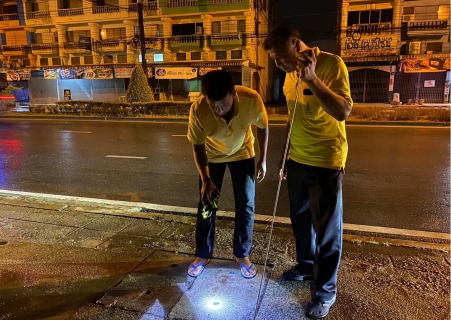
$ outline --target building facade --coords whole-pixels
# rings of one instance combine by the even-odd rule
[[[375,1],[344,0],[342,8],[340,46],[340,53],[347,65],[350,72],[351,91],[355,102],[360,103],[385,103],[399,98],[403,104],[428,103],[449,103],[450,65],[450,5],[448,0],[429,0],[425,1],[409,0]]]
[[[1,66],[9,81],[15,81],[21,86],[27,86],[31,100],[35,102],[48,103],[64,99],[64,92],[71,92],[72,100],[118,100],[125,92],[129,80],[131,68],[141,61],[141,44],[139,40],[138,3],[134,0],[47,0],[11,1],[1,1],[0,24]],[[230,70],[237,83],[257,90],[265,100],[271,99],[271,90],[269,82],[268,58],[260,45],[260,34],[267,34],[269,19],[269,1],[259,0],[146,0],[142,5],[143,11],[147,62],[149,66],[149,82],[160,99],[176,98],[187,99],[190,92],[200,92],[200,78],[209,70],[219,68]]]

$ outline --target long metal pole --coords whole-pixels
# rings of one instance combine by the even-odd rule
[[[254,315],[254,320],[257,318],[262,287],[266,269],[272,237],[273,230],[279,197],[280,193],[280,189],[283,178],[285,165],[288,153],[290,142],[293,123],[295,116],[299,95],[302,79],[300,76],[297,84],[296,93],[293,111],[290,121],[290,125],[287,136],[286,144],[284,150],[281,172],[280,171],[278,185],[274,207],[271,224],[270,226],[270,230],[264,265],[258,293]]]
[[[145,31],[144,27],[143,12],[143,4],[142,2],[138,2],[138,18],[140,34],[141,53],[142,59],[142,67],[144,72],[147,78],[147,69],[146,50]]]

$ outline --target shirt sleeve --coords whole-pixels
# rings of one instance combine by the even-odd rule
[[[261,96],[257,93],[256,96],[256,105],[257,115],[255,123],[256,126],[261,129],[268,127],[268,119],[266,109],[262,100]]]
[[[353,106],[353,101],[351,96],[348,71],[346,66],[342,59],[338,57],[338,60],[335,68],[331,68],[331,72],[329,74],[327,86],[335,93],[346,99],[351,107]]]
[[[201,125],[200,124],[195,112],[195,107],[196,103],[193,103],[193,104],[190,109],[189,118],[188,130],[187,137],[189,141],[193,144],[198,145],[204,144],[206,140],[206,134]]]

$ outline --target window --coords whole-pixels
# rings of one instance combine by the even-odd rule
[[[80,65],[80,57],[71,57],[71,65]]]
[[[404,7],[403,10],[403,14],[405,15],[410,14],[414,14],[414,7]]]
[[[88,30],[77,30],[73,31],[67,31],[67,41],[70,42],[78,42],[80,36],[85,37],[90,37],[90,31]]]
[[[355,24],[359,24],[359,12],[357,11],[350,11],[352,12],[348,12],[348,26],[351,26]]]
[[[352,11],[348,12],[348,26],[356,25],[361,24],[372,24],[387,23],[391,23],[393,19],[393,9],[384,9],[382,10],[378,10],[356,11]],[[406,14],[405,11],[406,8],[404,8],[404,14]]]
[[[234,59],[242,59],[242,50],[232,50],[231,53],[231,58]]]
[[[58,66],[62,65],[61,62],[61,58],[52,58],[52,65],[54,66]]]
[[[38,3],[34,2],[32,3],[31,4],[31,10],[32,12],[36,12],[39,11],[39,7]]]
[[[419,6],[415,7],[415,20],[437,20],[438,18],[439,5],[434,5],[432,6]]]
[[[23,66],[30,66],[30,59],[22,59],[22,62]]]
[[[114,62],[113,56],[111,55],[105,55],[104,58],[104,64],[113,64]]]
[[[117,62],[120,63],[127,63],[127,55],[117,55]]]
[[[163,62],[164,60],[164,55],[162,54],[154,54],[154,62]]]
[[[226,60],[227,58],[227,51],[216,51],[216,60]]]
[[[433,42],[431,43],[427,43],[426,46],[426,53],[430,51],[432,51],[434,53],[441,53],[442,51],[442,42]]]
[[[84,59],[84,64],[93,64],[93,56],[85,56]]]
[[[213,34],[217,34],[221,33],[221,22],[217,21],[213,22],[212,23],[212,32]]]
[[[40,65],[43,66],[48,66],[49,64],[48,58],[40,58]]]
[[[197,34],[200,29],[198,27],[203,28],[203,23],[188,23],[184,24],[173,24],[172,27],[172,36],[188,35],[192,35]]]
[[[176,60],[179,61],[185,61],[186,59],[186,53],[176,53]]]
[[[44,43],[43,40],[43,34],[41,33],[35,33],[35,43],[39,44],[43,44]]]
[[[126,37],[126,28],[108,28],[110,29],[106,29],[106,39],[109,40],[116,40],[125,39]],[[103,38],[102,40],[104,40]]]
[[[245,33],[246,31],[246,20],[242,19],[244,20],[239,20],[237,21],[238,25],[238,32],[241,33]]]
[[[191,52],[191,60],[201,60],[201,52]]]

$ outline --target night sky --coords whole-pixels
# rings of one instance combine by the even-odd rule
[[[274,24],[283,23],[287,23],[291,24],[299,30],[303,41],[310,46],[318,46],[321,50],[336,53],[336,29],[338,6],[339,0],[314,0],[310,1],[296,0],[274,0]]]

